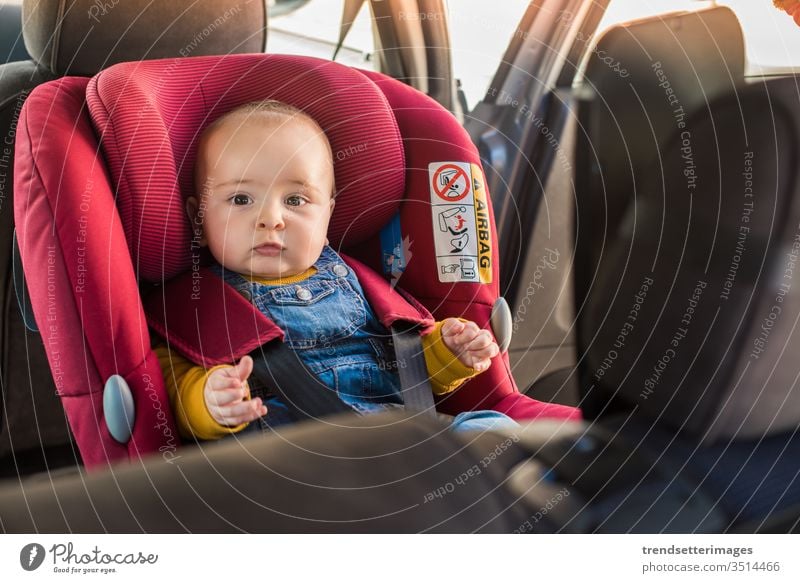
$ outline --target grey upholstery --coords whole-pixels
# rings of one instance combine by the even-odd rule
[[[730,439],[745,440],[796,430],[800,417],[800,395],[795,387],[800,369],[796,356],[800,343],[795,330],[800,309],[800,294],[794,281],[800,240],[800,181],[797,176],[797,158],[800,147],[800,108],[795,77],[748,85],[712,100],[686,117],[686,129],[676,129],[662,142],[661,157],[637,176],[637,203],[629,207],[624,220],[608,237],[604,252],[604,267],[587,298],[581,329],[593,341],[584,359],[598,386],[636,406],[636,413],[710,444]]]
[[[437,420],[393,412],[374,415],[330,417],[330,423],[295,423],[271,435],[252,435],[180,450],[180,455],[151,455],[138,464],[126,464],[87,475],[74,474],[53,480],[50,476],[0,482],[0,531],[7,533],[106,532],[180,533],[185,532],[337,533],[460,532],[507,533],[520,526],[531,511],[503,487],[511,468],[525,456],[510,438],[489,432],[470,434],[467,442]],[[502,456],[492,453],[500,446]]]
[[[625,76],[596,58],[586,75],[593,95],[583,104],[582,119],[587,132],[578,149],[578,241],[576,253],[576,296],[581,313],[577,323],[585,410],[593,417],[604,410],[610,397],[661,425],[694,437],[705,445],[731,439],[755,439],[795,429],[800,418],[800,401],[796,393],[798,341],[793,336],[800,299],[793,283],[800,190],[796,169],[800,135],[800,108],[795,77],[746,83],[743,76],[744,57],[738,20],[726,7],[624,26],[609,32],[597,46],[602,55],[619,55]]]
[[[682,107],[684,116],[721,94],[732,90],[743,82],[745,61],[744,40],[737,16],[727,7],[714,8],[659,16],[612,27],[599,38],[587,64],[582,90],[583,102],[579,111],[581,129],[578,133],[576,164],[589,170],[576,178],[581,199],[578,211],[581,228],[578,255],[587,258],[587,266],[576,266],[576,300],[578,307],[582,304],[595,272],[602,270],[601,243],[605,231],[618,225],[637,191],[636,176],[641,174],[642,167],[659,158],[663,142],[673,131],[680,120],[676,111]]]
[[[665,142],[692,112],[704,107],[717,96],[734,90],[744,82],[745,49],[741,28],[735,15],[727,6],[665,15],[613,26],[599,38],[595,50],[590,53],[581,90],[576,150],[576,190],[577,194],[575,284],[575,308],[585,314],[590,295],[599,289],[598,276],[607,282],[609,275],[618,273],[617,258],[607,253],[609,241],[621,231],[628,209],[636,207],[642,177],[649,172],[658,172]],[[591,364],[585,364],[581,382],[583,411],[591,417],[609,408],[609,391],[591,391],[598,367],[606,355],[597,356],[592,348]],[[578,350],[582,351],[594,346],[594,327],[604,316],[598,313],[598,319],[582,318],[577,332]]]
[[[215,0],[155,2],[108,0],[29,0],[23,3],[23,31],[26,47],[38,65],[58,75],[91,75],[115,63],[135,60],[234,53],[264,52],[266,45],[266,8],[264,2],[219,1]]]

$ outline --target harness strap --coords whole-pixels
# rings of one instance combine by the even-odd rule
[[[278,339],[265,344],[250,353],[254,362],[253,375],[283,400],[296,420],[316,419],[329,415],[351,411],[351,407],[342,401],[334,390],[324,384],[312,373],[305,366],[295,352]],[[402,400],[407,411],[421,412],[428,416],[436,416],[436,410],[420,337],[413,326],[403,326],[396,324],[391,327],[400,380]]]
[[[396,355],[404,405],[407,411],[421,412],[429,416],[436,416],[436,412],[432,389],[424,357],[424,352],[420,336],[413,326],[404,326],[398,322],[390,326]]]
[[[306,368],[298,356],[279,339],[267,343],[254,350],[250,355],[254,362],[253,374],[267,387],[280,397],[297,420],[315,419],[334,414],[353,410],[339,398],[334,390],[324,384]]]

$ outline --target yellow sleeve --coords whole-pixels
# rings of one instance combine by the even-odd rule
[[[463,364],[449,349],[442,340],[441,329],[443,322],[439,321],[435,325],[433,331],[427,335],[421,337],[425,359],[432,386],[433,393],[438,396],[444,395],[455,390],[466,380],[477,375],[478,371]]]
[[[207,370],[201,366],[195,364],[169,349],[166,345],[160,343],[154,348],[160,364],[180,435],[186,439],[196,438],[206,440],[218,439],[226,435],[240,431],[249,424],[244,423],[234,427],[221,425],[212,417],[206,406],[203,393],[206,380],[209,374],[215,370],[230,365],[220,365]]]

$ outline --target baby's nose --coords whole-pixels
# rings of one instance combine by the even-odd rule
[[[283,216],[279,209],[272,209],[269,205],[265,205],[258,218],[258,228],[263,229],[278,229],[284,227]]]

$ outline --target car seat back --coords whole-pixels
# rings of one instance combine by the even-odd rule
[[[576,154],[576,230],[574,283],[576,312],[580,322],[587,309],[587,298],[596,289],[598,276],[618,270],[606,251],[611,237],[620,237],[625,213],[640,195],[642,177],[653,171],[662,155],[665,140],[684,125],[690,113],[704,106],[716,96],[732,90],[743,83],[745,57],[742,30],[735,15],[727,6],[656,16],[614,26],[601,35],[589,56],[582,84],[579,89],[579,123],[584,130],[577,133]],[[608,402],[608,393],[592,391],[592,371],[581,365],[579,385],[583,410],[591,417],[616,406]],[[579,356],[594,344],[591,329],[578,325],[576,337]]]
[[[437,316],[461,315],[488,327],[498,295],[494,222],[476,150],[454,117],[425,95],[394,80],[317,59],[276,55],[234,55],[128,63],[112,67],[91,79],[68,78],[39,87],[27,101],[21,119],[26,130],[18,139],[17,189],[26,196],[15,204],[22,255],[36,319],[44,331],[51,315],[56,339],[45,343],[52,368],[59,367],[65,379],[61,394],[87,465],[159,451],[169,458],[178,444],[160,369],[153,353],[136,284],[158,295],[160,283],[202,264],[205,259],[193,250],[183,200],[194,191],[192,175],[197,137],[209,122],[235,106],[258,99],[277,98],[307,110],[327,132],[333,149],[338,198],[328,235],[333,245],[365,263],[416,298]],[[520,418],[543,416],[576,417],[576,409],[539,403],[517,392],[505,354],[490,369],[439,404],[445,412],[492,407]],[[441,235],[459,252],[459,277],[441,270],[436,254]],[[130,421],[130,439],[113,439],[108,427],[110,409]],[[438,217],[455,208],[466,223],[452,233],[450,222]],[[39,174],[37,160],[64,160]],[[386,265],[385,254],[400,254],[402,267]],[[54,306],[49,298],[54,293],[71,301]],[[474,265],[465,271],[462,260],[469,257],[474,250]],[[48,265],[48,277],[35,272],[35,265]],[[470,246],[458,247],[450,241],[468,239]]]
[[[582,338],[592,340],[585,345],[586,374],[598,392],[617,396],[637,408],[635,412],[709,442],[732,437],[751,439],[795,429],[800,421],[800,405],[796,385],[800,372],[795,355],[800,342],[794,331],[800,315],[800,294],[797,282],[800,253],[800,186],[796,170],[800,147],[800,103],[794,76],[750,85],[710,101],[686,118],[686,128],[674,130],[660,149],[660,157],[640,169],[636,201],[628,205],[620,223],[610,230],[603,250],[604,268],[597,273],[580,322]]]
[[[49,453],[56,450],[69,458],[74,458],[74,449],[58,395],[59,391],[47,364],[47,356],[32,315],[25,305],[27,300],[20,269],[16,269],[16,277],[12,279],[14,175],[14,139],[24,101],[33,87],[65,75],[93,75],[104,67],[119,62],[153,58],[263,51],[266,43],[266,14],[264,2],[241,2],[210,0],[185,0],[169,2],[96,2],[92,0],[71,0],[64,2],[24,0],[21,9],[22,36],[14,35],[18,47],[24,43],[31,59],[0,65],[0,129],[6,142],[0,149],[0,279],[0,320],[4,331],[0,345],[2,377],[0,408],[0,457],[14,453],[18,463],[29,454],[35,457],[47,452],[48,466],[58,462]],[[2,11],[17,10],[21,7],[6,6]],[[199,30],[196,23],[209,23]]]
[[[708,9],[662,15],[613,26],[601,35],[589,56],[580,90],[579,121],[584,130],[577,133],[576,164],[576,187],[578,194],[575,284],[576,306],[580,309],[597,273],[606,268],[602,234],[619,226],[627,207],[638,195],[643,168],[659,157],[664,140],[686,119],[690,112],[743,83],[745,56],[743,35],[737,17],[728,7],[713,7]],[[591,339],[581,338],[578,343],[588,343]]]

